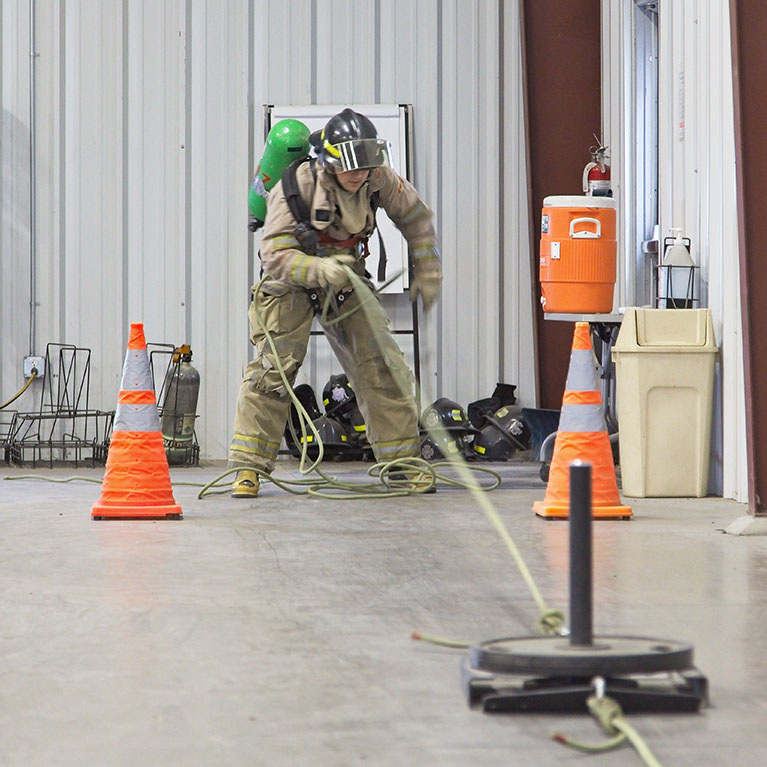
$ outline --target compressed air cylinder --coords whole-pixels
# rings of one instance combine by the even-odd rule
[[[172,362],[167,370],[163,386],[162,417],[161,424],[162,436],[166,446],[166,454],[170,465],[185,464],[190,456],[190,451],[194,442],[194,432],[196,417],[196,409],[200,386],[200,374],[191,364],[192,355],[190,345],[184,345],[175,349]]]
[[[266,213],[266,199],[271,188],[277,183],[286,167],[292,162],[308,154],[310,150],[310,129],[300,121],[295,119],[282,119],[271,128],[267,137],[265,149],[256,171],[256,175],[249,192],[249,211],[256,225],[254,230],[264,224]]]

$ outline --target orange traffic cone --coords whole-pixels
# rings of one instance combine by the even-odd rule
[[[611,446],[602,409],[602,403],[588,322],[576,322],[574,337],[563,403],[544,501],[534,503],[533,510],[539,517],[569,517],[569,467],[573,460],[579,459],[592,463],[592,516],[598,518],[629,518],[633,515],[630,507],[622,505],[618,490]]]
[[[121,385],[100,499],[92,508],[92,519],[115,518],[181,518],[182,510],[175,502],[171,487],[168,463],[162,437],[155,395],[152,384],[150,369],[142,323],[132,323],[122,376]]]

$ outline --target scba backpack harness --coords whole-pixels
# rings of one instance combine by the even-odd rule
[[[369,256],[368,240],[370,235],[357,235],[345,241],[339,241],[332,238],[323,231],[318,231],[312,226],[310,209],[300,192],[297,181],[297,172],[300,165],[308,160],[316,187],[317,174],[315,157],[306,156],[291,163],[284,171],[281,178],[287,204],[296,222],[294,234],[302,250],[308,254],[322,257],[328,255],[325,245],[330,245],[336,248],[355,248],[362,243],[365,258]],[[380,283],[385,280],[387,260],[385,246],[379,229],[374,223],[374,228],[378,235],[379,243],[379,257],[377,278]],[[378,190],[369,197],[374,216],[380,204],[380,195]]]

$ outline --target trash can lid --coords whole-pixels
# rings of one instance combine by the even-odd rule
[[[626,310],[618,337],[612,350],[619,353],[628,351],[697,352],[716,352],[712,316],[710,308],[696,309],[663,309],[630,307]]]
[[[616,202],[613,198],[605,197],[565,195],[563,196],[548,196],[544,198],[543,205],[545,207],[589,208],[603,208],[616,209]]]

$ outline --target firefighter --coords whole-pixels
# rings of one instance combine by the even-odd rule
[[[289,183],[285,174],[270,192],[260,251],[263,273],[268,276],[249,308],[250,336],[258,355],[247,367],[238,397],[228,465],[240,468],[232,487],[233,498],[255,498],[259,489],[258,473],[269,474],[273,469],[288,415],[290,400],[273,355],[256,318],[256,310],[273,337],[280,363],[292,385],[303,361],[314,316],[328,296],[338,315],[349,314],[335,324],[323,324],[323,329],[352,386],[367,427],[368,438],[378,462],[419,456],[418,414],[414,394],[414,378],[390,330],[388,318],[378,301],[368,301],[362,310],[351,312],[363,297],[351,288],[347,267],[364,277],[366,242],[375,229],[375,208],[381,206],[408,242],[414,267],[409,293],[413,302],[420,296],[424,310],[428,310],[438,298],[442,278],[431,211],[412,186],[392,169],[390,148],[367,117],[348,108],[329,119],[324,129],[311,137],[318,159],[299,164]],[[296,212],[302,202],[308,221],[299,221]],[[410,474],[414,489],[418,489],[417,476]]]

